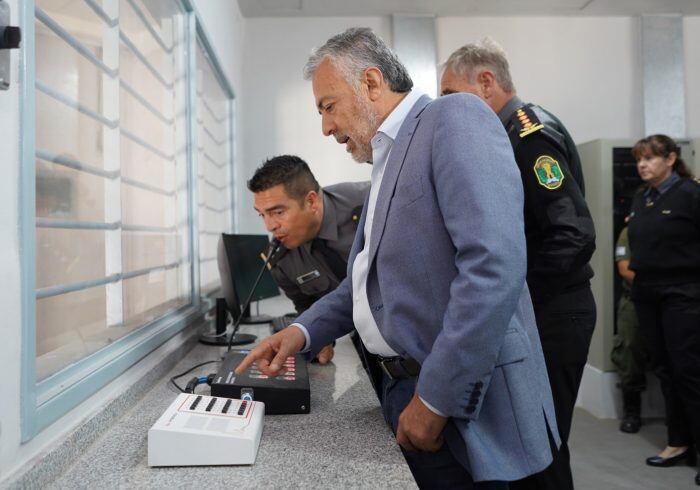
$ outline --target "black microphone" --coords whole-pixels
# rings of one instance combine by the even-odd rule
[[[241,312],[235,322],[233,328],[228,344],[227,351],[230,351],[236,334],[243,318],[243,312],[246,312],[251,302],[256,289],[270,261],[280,249],[281,243],[276,237],[271,242],[267,252],[267,255],[260,271],[245,302],[241,309]]]
[[[275,238],[273,238],[273,239],[270,243],[267,254],[266,262],[266,266],[268,264],[270,260],[274,257],[279,250],[281,246],[281,243],[279,239]]]

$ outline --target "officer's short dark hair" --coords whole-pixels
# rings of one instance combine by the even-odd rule
[[[278,185],[282,184],[286,193],[288,196],[301,202],[310,191],[320,192],[320,187],[306,162],[298,156],[290,155],[281,155],[269,159],[260,166],[255,172],[253,176],[247,183],[248,189],[254,193],[262,192]]]
[[[671,137],[663,134],[654,134],[637,141],[632,149],[633,157],[638,161],[643,157],[647,155],[658,156],[664,158],[668,158],[671,153],[675,153],[676,159],[673,166],[673,170],[677,172],[681,177],[692,178],[693,174],[692,172],[681,158],[681,149]]]

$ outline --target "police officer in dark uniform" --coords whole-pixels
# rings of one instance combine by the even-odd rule
[[[636,273],[631,294],[638,314],[641,331],[648,343],[652,369],[660,381],[666,407],[667,447],[657,455],[647,458],[646,463],[651,466],[666,467],[683,461],[694,464],[697,456],[696,449],[700,449],[700,181],[693,180],[692,175],[680,157],[680,149],[672,139],[665,135],[652,135],[637,142],[632,151],[637,161],[637,169],[645,185],[634,197],[628,225],[630,245],[634,251],[629,267]],[[700,486],[700,472],[694,482]]]
[[[369,191],[369,182],[343,183],[321,188],[305,162],[297,156],[283,155],[268,160],[258,169],[248,183],[248,187],[254,194],[254,206],[263,219],[266,227],[281,243],[280,249],[270,262],[272,276],[278,285],[292,301],[298,315],[309,308],[315,301],[336,288],[346,275],[347,263],[363,204]],[[329,362],[333,354],[332,346],[327,346],[317,355],[320,363]]]
[[[567,442],[575,403],[596,319],[596,310],[590,284],[593,272],[589,262],[595,248],[595,230],[584,196],[584,184],[580,160],[574,142],[561,121],[537,105],[525,103],[516,96],[505,53],[494,41],[487,39],[479,43],[465,45],[452,54],[445,64],[441,82],[441,94],[467,92],[478,96],[494,110],[503,123],[511,141],[516,161],[520,169],[525,193],[524,215],[528,266],[527,277],[548,372],[562,444],[555,452],[553,463],[543,472],[510,484],[513,489],[531,488],[560,490],[573,489]]]

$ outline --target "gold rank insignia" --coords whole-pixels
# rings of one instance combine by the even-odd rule
[[[542,155],[537,159],[533,169],[537,177],[539,184],[548,189],[549,190],[554,190],[558,188],[562,185],[564,178],[561,168],[558,162],[550,156],[546,155]]]
[[[528,135],[537,131],[544,128],[544,125],[539,122],[533,114],[526,110],[521,108],[516,111],[516,116],[518,120],[520,127],[519,136],[523,138]],[[533,121],[532,119],[536,119]]]

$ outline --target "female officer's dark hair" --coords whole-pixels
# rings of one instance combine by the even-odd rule
[[[666,158],[672,153],[676,153],[676,159],[672,169],[680,176],[686,178],[692,178],[693,174],[685,163],[680,157],[681,153],[680,148],[673,139],[668,136],[661,134],[655,134],[640,140],[633,146],[632,153],[634,157],[638,162],[644,155],[649,154]]]
[[[320,193],[320,187],[306,162],[297,156],[291,155],[281,155],[270,159],[265,162],[258,168],[253,176],[247,183],[248,189],[254,193],[265,191],[275,186],[282,184],[288,196],[301,202],[311,190]]]

